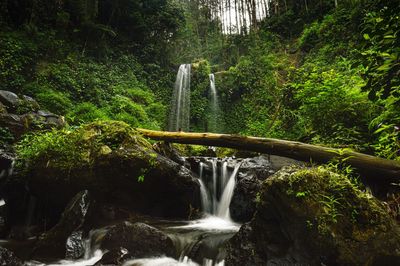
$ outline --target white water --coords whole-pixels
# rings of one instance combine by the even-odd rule
[[[209,75],[210,85],[210,106],[209,108],[210,110],[208,122],[208,131],[211,132],[220,132],[221,130],[220,116],[221,114],[218,97],[215,81],[215,77],[213,73]]]
[[[231,222],[229,207],[233,196],[234,189],[236,185],[236,176],[238,172],[240,167],[240,163],[237,163],[232,173],[229,176],[228,166],[228,162],[225,160],[219,163],[221,164],[220,170],[218,170],[218,162],[216,158],[213,158],[207,161],[208,165],[211,166],[212,172],[211,181],[212,187],[207,187],[207,184],[209,184],[204,176],[204,163],[200,162],[199,167],[201,198],[202,206],[204,212],[210,215],[214,215],[227,221]],[[212,206],[211,212],[210,210],[210,206]]]
[[[171,108],[169,119],[169,123],[168,127],[169,131],[178,131],[180,130],[189,131],[190,109],[190,87],[191,65],[189,64],[182,64],[179,68],[172,97]]]
[[[236,176],[240,167],[240,164],[235,164],[235,168],[228,181],[224,188],[223,193],[221,197],[217,212],[217,216],[227,220],[229,221],[231,220],[229,207],[232,199],[234,190],[236,183]]]

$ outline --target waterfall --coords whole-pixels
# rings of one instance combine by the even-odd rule
[[[236,183],[236,176],[238,171],[240,167],[240,164],[235,164],[235,168],[228,181],[224,189],[221,197],[219,206],[218,207],[217,216],[227,220],[231,220],[230,215],[229,207],[231,202],[234,190]]]
[[[176,80],[172,97],[171,108],[169,119],[169,123],[168,128],[169,131],[178,131],[180,130],[189,131],[190,109],[190,88],[191,64],[182,64],[179,68]]]
[[[233,194],[236,183],[236,179],[240,166],[240,162],[235,163],[233,171],[229,173],[227,160],[218,161],[216,158],[207,158],[205,163],[201,162],[199,164],[200,187],[202,207],[204,212],[218,217],[228,221],[231,221],[229,210],[230,203],[232,199]],[[211,175],[206,176],[203,169],[207,166],[211,171]]]
[[[211,132],[220,132],[221,130],[220,119],[220,108],[218,98],[215,81],[215,77],[213,73],[209,75],[210,85],[210,102],[209,106],[210,113],[209,111],[208,126],[208,131]]]

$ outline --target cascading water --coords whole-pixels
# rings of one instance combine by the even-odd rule
[[[169,131],[177,131],[182,130],[189,131],[190,109],[190,84],[191,68],[191,64],[182,64],[179,68],[172,97],[171,108],[169,119],[169,123],[168,128]]]
[[[221,114],[220,109],[218,98],[215,81],[215,77],[214,73],[209,75],[210,85],[210,105],[209,110],[210,110],[208,122],[208,131],[211,132],[219,132],[221,131],[220,114]]]
[[[233,194],[236,182],[236,176],[240,167],[240,163],[236,163],[232,172],[229,175],[228,166],[228,160],[223,160],[218,162],[216,158],[212,158],[207,160],[208,165],[212,172],[211,179],[204,176],[204,170],[205,164],[202,162],[199,163],[199,171],[201,190],[202,203],[203,211],[208,214],[213,215],[228,221],[231,221],[229,210],[229,206],[232,199]],[[220,165],[220,169],[218,169],[218,165]],[[207,184],[211,184],[211,186],[207,186]]]

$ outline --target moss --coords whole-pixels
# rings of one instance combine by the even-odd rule
[[[16,145],[18,156],[20,159],[20,163],[25,163],[28,165],[34,165],[39,162],[47,162],[47,165],[51,164],[62,169],[69,169],[73,167],[90,167],[97,157],[107,155],[121,148],[128,148],[138,144],[145,149],[151,149],[151,145],[135,130],[125,123],[117,121],[97,121],[72,130],[68,129],[56,130],[28,135]]]
[[[311,207],[315,215],[315,225],[319,233],[324,234],[337,231],[346,231],[346,228],[360,227],[364,228],[385,225],[389,222],[388,217],[384,209],[382,204],[367,193],[363,191],[346,176],[331,171],[323,166],[318,167],[299,169],[288,177],[288,183],[287,194],[296,201]]]

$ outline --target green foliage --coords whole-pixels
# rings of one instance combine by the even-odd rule
[[[116,119],[127,123],[134,127],[138,127],[138,126],[148,122],[148,117],[143,107],[140,105],[132,101],[128,98],[123,96],[117,95],[112,100],[110,104],[107,108],[108,113]]]
[[[108,120],[109,118],[105,111],[104,110],[99,108],[93,104],[89,102],[84,102],[77,105],[70,111],[68,113],[66,116],[68,123],[76,125],[91,122],[98,120]]]
[[[368,91],[371,99],[375,100],[379,98],[385,99],[391,96],[398,98],[400,97],[400,80],[399,76],[400,66],[400,18],[399,14],[400,10],[398,3],[393,2],[389,3],[385,1],[376,1],[372,6],[372,10],[366,14],[363,25],[364,51],[362,51],[363,59],[363,63],[367,66],[365,75],[368,82],[364,89]]]
[[[65,115],[73,105],[67,93],[59,92],[60,91],[55,91],[51,89],[44,89],[44,90],[35,95],[35,97],[38,102],[41,106],[42,108],[46,109],[51,112],[61,115]]]
[[[55,130],[25,135],[23,139],[16,145],[16,151],[20,160],[19,164],[26,163],[28,164],[27,170],[32,165],[41,162],[48,165],[51,164],[64,169],[68,169],[72,167],[90,167],[96,158],[117,149],[122,145],[129,145],[138,144],[147,149],[151,149],[151,145],[145,140],[133,129],[125,123],[116,121],[98,121],[93,123],[84,125],[78,128],[70,129]]]
[[[8,128],[2,127],[0,125],[0,147],[5,144],[9,144],[13,142],[14,140],[14,138],[12,134]]]
[[[191,89],[190,95],[191,99],[190,104],[190,125],[192,131],[207,131],[207,122],[209,114],[208,105],[209,107],[209,98],[208,96],[210,88],[210,79],[209,81],[210,67],[209,62],[205,60],[201,60],[192,64]]]
[[[0,90],[9,90],[18,91],[23,86],[27,79],[31,76],[32,72],[31,66],[36,58],[38,50],[36,43],[31,40],[27,40],[23,34],[16,33],[2,32],[0,31],[0,85]]]
[[[362,93],[360,89],[364,84],[356,69],[353,70],[347,67],[348,62],[344,61],[337,64],[338,69],[333,69],[325,70],[318,67],[307,68],[297,73],[300,80],[296,83],[292,83],[294,90],[294,98],[297,102],[299,106],[299,115],[303,117],[306,121],[306,129],[305,134],[312,135],[315,142],[336,143],[360,145],[364,142],[367,136],[362,134],[369,133],[366,131],[373,107],[369,101],[366,94]]]

